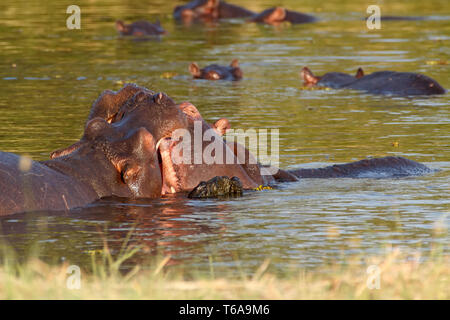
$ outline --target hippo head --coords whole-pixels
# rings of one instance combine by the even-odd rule
[[[88,150],[97,149],[104,153],[121,175],[123,182],[127,183],[132,191],[132,195],[136,197],[143,195],[146,197],[161,196],[162,182],[161,167],[158,163],[161,158],[156,147],[158,140],[170,136],[174,130],[187,127],[187,120],[185,115],[175,103],[166,95],[133,85],[127,85],[118,92],[106,90],[93,104],[86,126],[85,132],[82,138],[70,147],[56,151],[51,154],[52,159],[64,157],[78,157],[77,154],[84,153]],[[157,168],[155,172],[155,162]]]
[[[149,22],[144,20],[139,21],[129,24],[125,24],[123,21],[119,20],[116,23],[116,28],[118,32],[122,35],[144,36],[157,35],[167,34],[166,30],[164,30],[158,20],[154,23]]]
[[[265,10],[259,14],[256,15],[250,19],[251,22],[255,22],[264,23],[272,25],[278,25],[284,21],[285,21],[287,13],[285,8],[279,7],[274,7],[269,9]]]
[[[187,5],[177,6],[174,10],[174,17],[179,20],[187,22],[198,19],[217,19],[219,16],[219,10],[220,0],[195,0],[185,4]]]
[[[327,82],[339,84],[345,84],[361,78],[364,76],[364,72],[362,68],[358,68],[358,69],[354,77],[348,74],[337,72],[331,72],[326,74],[322,76],[315,76],[311,70],[307,67],[303,67],[300,73],[300,75],[304,82],[304,86],[311,87],[316,85],[321,80],[325,82],[324,85],[327,85]],[[330,86],[333,87],[333,85]]]
[[[222,136],[230,127],[228,120],[223,118],[210,125],[204,121],[197,108],[190,103],[186,102],[178,105],[164,93],[155,94],[149,90],[144,89],[137,93],[123,104],[111,121],[111,125],[116,128],[120,128],[120,132],[129,132],[141,127],[146,129],[155,139],[162,181],[161,194],[175,193],[182,191],[189,191],[201,182],[206,181],[216,176],[238,177],[245,188],[255,187],[256,183],[248,176],[243,168],[237,161],[234,153],[223,140]]]
[[[139,189],[146,190],[144,182],[152,186],[152,193],[145,190],[144,194],[155,194],[154,188],[159,187],[150,181],[161,179],[159,194],[164,194],[191,190],[202,181],[206,181],[216,176],[238,177],[245,188],[252,188],[257,186],[237,161],[233,152],[221,136],[230,128],[228,120],[220,119],[212,126],[204,121],[196,107],[189,103],[175,104],[173,100],[163,93],[155,93],[150,90],[133,85],[127,85],[118,92],[106,91],[93,104],[85,132],[81,140],[69,147],[52,153],[52,159],[90,148],[94,140],[105,146],[106,154],[110,154],[111,161],[124,178],[131,185],[135,186],[135,194],[139,195]],[[139,169],[127,170],[131,163],[139,163]],[[140,172],[153,179],[141,178]],[[156,158],[159,170],[154,170]],[[143,166],[143,162],[148,161],[148,167]]]
[[[137,127],[127,132],[122,131],[121,128],[109,123],[104,118],[96,117],[87,123],[81,143],[69,153],[47,162],[49,166],[57,167],[61,165],[75,175],[83,178],[86,183],[90,185],[99,197],[114,195],[119,197],[140,198],[153,198],[161,196],[162,181],[156,148],[156,140],[150,132],[143,127]]]
[[[131,34],[132,30],[131,26],[126,24],[121,20],[117,20],[115,24],[116,28],[119,33],[123,35],[127,35]]]
[[[179,105],[179,109],[184,113],[188,121],[188,125],[181,130],[177,130],[173,132],[172,136],[158,141],[157,147],[161,158],[161,165],[163,173],[163,193],[172,193],[182,191],[188,191],[197,186],[200,182],[209,180],[216,176],[238,177],[241,181],[244,188],[252,188],[257,186],[255,182],[249,177],[240,163],[238,163],[235,153],[227,144],[221,136],[230,128],[228,120],[224,118],[218,120],[212,125],[206,123],[195,106],[188,102],[184,102]]]
[[[243,78],[243,73],[240,67],[239,68],[239,63],[237,59],[234,59],[229,66],[222,66],[214,64],[201,69],[195,62],[191,63],[189,67],[189,71],[195,79],[220,80],[239,80]]]

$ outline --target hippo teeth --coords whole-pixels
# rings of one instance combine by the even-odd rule
[[[170,149],[171,142],[171,138],[166,137],[159,140],[156,145],[156,149],[159,154],[161,170],[161,174],[163,182],[162,193],[163,195],[167,193],[176,193],[178,185],[179,180],[176,173],[172,162]]]

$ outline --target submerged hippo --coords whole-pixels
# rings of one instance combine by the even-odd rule
[[[229,66],[224,66],[213,64],[201,69],[195,62],[190,64],[189,69],[190,72],[195,79],[220,80],[239,80],[243,78],[243,73],[240,67],[239,68],[239,63],[237,59],[234,59]]]
[[[152,23],[144,20],[135,22],[130,24],[125,24],[123,21],[119,20],[116,23],[116,28],[121,35],[130,36],[143,36],[162,35],[167,33],[162,27],[159,21]]]
[[[314,16],[298,12],[293,11],[280,7],[274,7],[269,9],[265,10],[259,14],[255,15],[248,20],[251,22],[263,23],[272,25],[276,25],[280,24],[284,22],[288,22],[293,24],[308,23],[318,21]]]
[[[115,196],[127,198],[157,198],[169,193],[188,192],[204,181],[211,181],[196,188],[200,195],[217,191],[239,194],[239,188],[250,189],[278,181],[295,181],[300,178],[329,178],[348,177],[357,178],[378,176],[387,177],[426,174],[432,171],[422,164],[400,157],[377,158],[317,169],[271,170],[257,163],[249,151],[237,142],[224,140],[222,136],[230,127],[228,119],[222,118],[211,125],[204,120],[195,106],[188,102],[177,104],[166,95],[133,85],[126,85],[119,92],[106,91],[94,102],[82,138],[70,147],[52,153],[51,160],[41,162],[25,161],[18,155],[0,152],[0,215],[36,210],[65,210],[85,205],[103,197]],[[216,176],[234,178],[229,180],[222,178],[212,179]]]
[[[425,95],[444,94],[446,91],[438,82],[431,78],[421,74],[406,72],[384,71],[375,72],[366,76],[360,67],[355,76],[339,72],[331,72],[321,76],[315,76],[308,67],[304,67],[301,72],[301,76],[305,86],[320,86],[338,89],[342,88],[347,89],[361,90],[374,94],[386,94],[406,96],[415,95]]]
[[[175,19],[187,22],[197,20],[211,21],[220,19],[235,18],[243,18],[253,16],[254,12],[251,11],[236,5],[230,4],[221,0],[194,0],[184,5],[175,7],[173,15]]]

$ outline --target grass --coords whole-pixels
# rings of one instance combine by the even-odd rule
[[[166,266],[171,257],[160,258],[149,266],[137,266],[126,274],[120,273],[120,266],[138,250],[135,246],[123,247],[118,259],[113,259],[106,245],[101,253],[92,255],[92,268],[89,272],[81,271],[80,289],[68,289],[67,284],[71,277],[67,272],[70,264],[63,264],[54,266],[47,264],[36,258],[31,258],[21,264],[12,258],[13,254],[3,251],[3,263],[0,267],[0,299],[162,299],[166,300],[179,299],[361,299],[450,299],[450,278],[449,257],[442,254],[433,254],[424,262],[420,262],[420,257],[407,257],[397,250],[393,250],[385,255],[368,259],[361,265],[361,257],[355,257],[355,261],[350,260],[344,265],[326,266],[313,270],[297,270],[281,278],[267,271],[271,261],[265,261],[253,274],[215,278],[212,271],[210,276],[189,274]],[[376,265],[380,273],[380,289],[368,289],[367,284],[368,278],[367,269],[368,265]],[[373,285],[377,282],[369,280]]]

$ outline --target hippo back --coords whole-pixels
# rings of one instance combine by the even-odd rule
[[[422,74],[406,72],[382,71],[367,75],[348,85],[345,87],[352,89],[368,91],[368,92],[376,94],[389,94],[406,96],[413,95],[424,95],[441,94],[445,93],[445,90],[438,82],[431,78]]]
[[[306,23],[314,22],[317,21],[317,18],[311,15],[293,11],[290,10],[286,10],[286,15],[285,20],[293,24]]]
[[[64,210],[83,205],[87,202],[92,202],[96,197],[95,193],[89,188],[80,184],[66,176],[40,163],[18,155],[4,152],[0,152],[0,216],[17,212],[42,210],[46,209],[55,210]]]
[[[349,85],[357,80],[354,76],[344,73],[338,72],[329,72],[320,78],[320,81],[316,84],[319,86],[327,87],[335,89],[337,89],[345,87]]]

